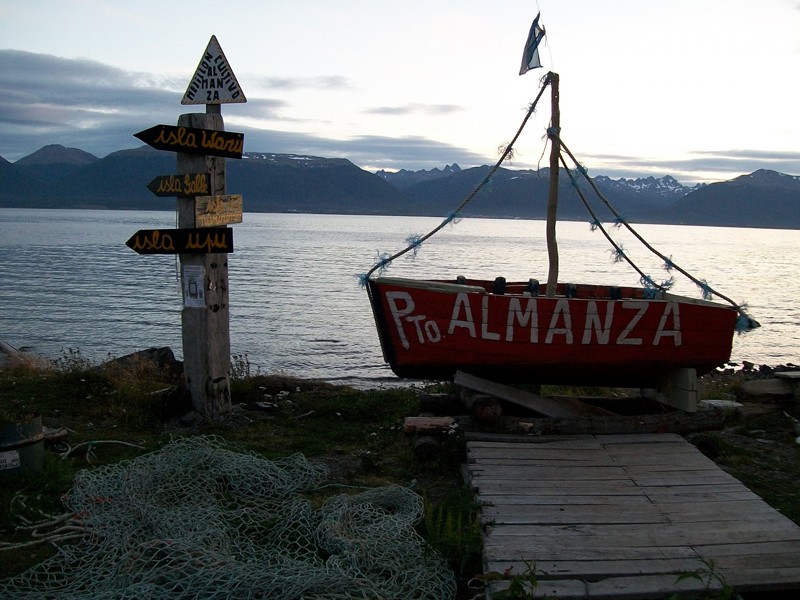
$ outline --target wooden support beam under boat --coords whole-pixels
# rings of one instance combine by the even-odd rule
[[[555,399],[544,397],[519,389],[477,377],[463,372],[459,371],[455,374],[454,383],[458,386],[495,397],[505,401],[549,417],[563,418],[569,417],[606,416],[614,414],[604,409],[588,404],[576,399],[566,398]]]

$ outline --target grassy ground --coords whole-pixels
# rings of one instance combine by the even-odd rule
[[[31,540],[30,531],[17,529],[22,519],[39,520],[42,513],[63,514],[60,497],[69,490],[74,476],[79,470],[131,458],[160,448],[175,436],[218,435],[240,447],[272,459],[300,452],[310,460],[325,462],[330,472],[327,489],[332,494],[392,484],[412,487],[425,501],[427,515],[417,530],[448,559],[462,583],[480,571],[480,530],[472,492],[462,483],[459,468],[463,458],[463,443],[454,437],[445,441],[437,455],[424,461],[417,459],[412,439],[403,433],[403,417],[418,414],[421,389],[413,388],[366,391],[280,376],[247,375],[246,364],[239,363],[232,385],[233,410],[213,424],[180,418],[189,410],[184,398],[171,392],[176,382],[173,376],[146,361],[108,369],[93,368],[72,351],[53,367],[27,364],[0,370],[0,421],[16,421],[30,414],[42,414],[44,426],[68,429],[67,445],[50,447],[42,472],[22,476],[0,471],[0,543],[24,543]],[[36,545],[16,551],[0,551],[0,578],[19,573],[54,553],[50,545]]]
[[[188,412],[184,398],[175,393],[176,377],[147,360],[100,369],[84,362],[77,352],[70,352],[54,365],[26,363],[0,370],[0,422],[35,413],[42,415],[45,426],[69,429],[66,445],[49,448],[43,471],[23,476],[0,472],[0,543],[29,543],[31,532],[17,529],[21,517],[35,520],[42,514],[63,513],[60,497],[70,489],[73,477],[79,470],[131,458],[159,448],[176,436],[215,434],[270,459],[300,452],[310,459],[325,462],[330,470],[329,483],[358,488],[395,484],[410,486],[426,500],[426,516],[418,528],[422,535],[447,558],[459,581],[459,598],[473,598],[476,591],[467,589],[467,582],[480,571],[480,530],[473,495],[462,482],[463,441],[457,436],[447,436],[435,456],[423,460],[414,452],[413,439],[402,432],[403,417],[418,414],[421,388],[410,388],[367,391],[280,376],[250,375],[245,361],[236,361],[232,386],[233,410],[216,423],[199,423],[180,418]],[[723,467],[786,515],[800,524],[800,446],[794,442],[798,434],[783,410],[798,415],[795,402],[750,412],[748,417],[732,416],[729,426],[721,431],[696,434],[690,438]],[[50,545],[38,545],[11,552],[0,550],[0,578],[21,572],[55,552]],[[738,376],[714,381],[707,394],[714,397],[736,397],[743,379]],[[342,493],[335,486],[330,493]]]

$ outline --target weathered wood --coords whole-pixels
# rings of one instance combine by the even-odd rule
[[[706,581],[679,579],[680,574],[705,569],[713,562],[715,572],[740,592],[764,590],[795,590],[800,588],[800,527],[768,505],[678,435],[631,435],[569,437],[562,440],[552,438],[536,443],[467,441],[469,475],[477,493],[485,529],[484,560],[487,570],[502,573],[510,567],[516,576],[527,571],[526,561],[535,563],[540,584],[537,593],[557,593],[562,600],[582,598],[650,598],[704,590]],[[508,579],[490,584],[490,592],[508,587]]]
[[[229,377],[230,363],[229,304],[228,295],[228,256],[225,252],[200,255],[180,255],[182,285],[186,291],[186,267],[197,269],[202,273],[202,283],[205,301],[203,307],[189,306],[185,297],[182,312],[182,332],[185,375],[194,410],[210,420],[230,410],[231,402]],[[189,154],[178,152],[177,157],[177,171],[179,175],[205,172],[209,174],[211,195],[225,194],[225,159],[220,157]],[[221,114],[190,113],[179,116],[178,126],[222,131],[225,127]],[[194,198],[177,197],[178,224],[180,228],[196,228]]]
[[[593,415],[610,415],[609,411],[573,399],[565,398],[555,400],[530,393],[520,389],[497,383],[458,371],[454,379],[455,384],[471,390],[492,396],[547,416],[560,418]]]
[[[404,433],[409,434],[416,434],[438,432],[445,432],[451,429],[455,425],[455,420],[451,417],[419,417],[406,417],[404,420]]]
[[[549,73],[551,93],[551,120],[547,135],[551,145],[548,201],[547,205],[546,238],[549,264],[548,277],[546,288],[546,297],[551,298],[555,297],[559,271],[559,261],[556,231],[559,183],[559,163],[561,150],[560,137],[559,77],[557,73]]]
[[[718,409],[709,409],[691,413],[675,412],[628,416],[615,415],[609,416],[597,416],[589,418],[537,419],[508,420],[509,430],[531,435],[554,434],[606,434],[645,433],[679,433],[683,434],[720,429],[725,423],[725,411]]]
[[[229,224],[241,223],[243,215],[243,198],[241,194],[237,194],[227,195],[209,196],[197,196],[195,199],[195,219],[198,227],[216,227]]]

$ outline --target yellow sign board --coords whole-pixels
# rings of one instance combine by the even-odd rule
[[[233,195],[199,196],[195,198],[195,226],[199,228],[204,227],[215,227],[230,224],[241,223],[243,214],[243,198],[241,194]]]

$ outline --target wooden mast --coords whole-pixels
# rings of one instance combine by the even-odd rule
[[[545,296],[550,298],[555,296],[559,268],[558,251],[556,239],[556,224],[558,200],[559,167],[560,149],[560,121],[559,98],[559,74],[550,72],[551,100],[551,122],[547,132],[551,144],[550,165],[546,234],[549,263],[549,269]]]

